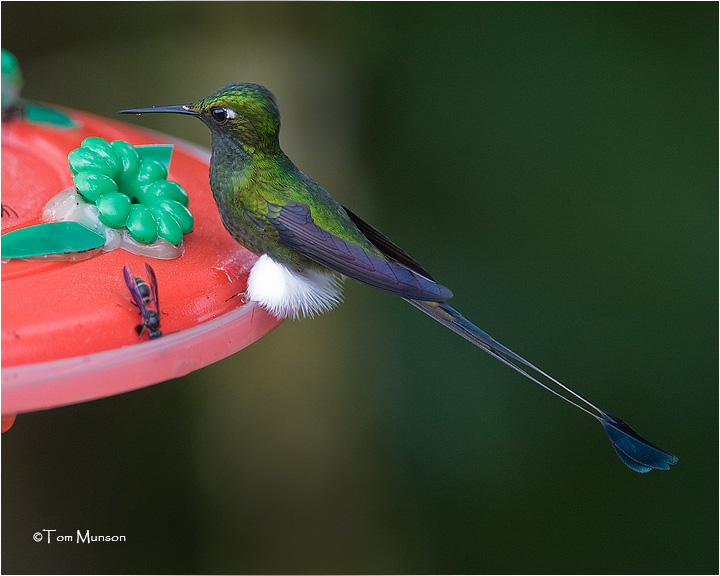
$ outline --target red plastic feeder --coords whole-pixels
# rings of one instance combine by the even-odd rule
[[[118,249],[78,261],[37,261],[11,260],[2,262],[2,400],[3,430],[15,414],[76,403],[125,392],[184,375],[233,354],[268,333],[281,322],[256,305],[242,301],[248,275],[257,257],[237,244],[223,228],[208,183],[209,152],[148,131],[74,111],[61,110],[76,125],[64,127],[18,117],[2,123],[2,234],[42,222],[42,211],[47,202],[61,191],[73,187],[73,176],[68,166],[68,154],[90,136],[126,141],[134,145],[174,144],[168,177],[186,189],[195,222],[193,232],[184,236],[182,256],[171,260],[159,260]],[[123,266],[128,263],[134,274],[145,278],[144,263],[150,263],[157,276],[163,337],[149,341],[147,332],[138,337],[135,328],[142,318],[126,297],[130,296],[123,277]]]

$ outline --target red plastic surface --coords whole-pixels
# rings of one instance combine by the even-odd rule
[[[119,393],[183,375],[242,349],[277,326],[281,322],[253,304],[246,305],[236,295],[245,291],[248,272],[257,257],[238,245],[223,228],[208,185],[209,153],[161,135],[83,113],[68,111],[80,127],[69,129],[18,121],[2,124],[2,202],[16,212],[2,217],[3,232],[41,222],[42,209],[50,198],[73,184],[66,156],[89,135],[138,144],[171,143],[175,145],[168,177],[184,187],[190,198],[189,206],[195,217],[195,230],[184,238],[184,253],[175,260],[158,260],[118,250],[80,261],[11,261],[2,264],[2,414],[47,408]],[[124,296],[129,296],[121,271],[126,262],[136,275],[145,277],[144,262],[149,262],[157,274],[163,338],[148,343],[146,334],[139,339],[134,329],[141,317]]]

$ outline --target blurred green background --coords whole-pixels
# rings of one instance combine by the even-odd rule
[[[25,79],[24,96],[82,109],[115,119],[119,108],[190,102],[231,81],[261,82],[276,94],[283,115],[282,144],[298,166],[416,257],[456,294],[453,304],[492,335],[681,458],[671,473],[634,474],[616,458],[600,426],[437,325],[398,299],[348,281],[344,306],[318,319],[287,323],[245,351],[186,377],[102,401],[21,416],[2,440],[2,571],[10,573],[718,573],[718,7],[716,3],[563,4],[203,3],[2,3],[2,45],[19,57]],[[83,546],[35,544],[31,534],[42,529],[127,535],[127,543]],[[167,115],[124,119],[208,146],[208,131],[198,122]]]

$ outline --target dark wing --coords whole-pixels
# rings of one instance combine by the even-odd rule
[[[158,293],[158,289],[156,276],[153,268],[149,264],[145,263],[145,268],[149,284],[150,284],[156,309],[159,313],[160,309],[159,306]]]
[[[452,297],[451,291],[420,272],[422,268],[415,264],[412,268],[388,254],[389,259],[367,251],[357,244],[343,239],[321,228],[314,222],[309,208],[305,204],[295,202],[282,206],[271,205],[267,218],[277,230],[281,244],[298,252],[315,261],[354,279],[380,289],[394,293],[406,298],[437,301],[443,301]],[[404,259],[413,261],[396,246],[393,250]],[[385,237],[375,230],[376,237]],[[386,245],[393,245],[389,240],[385,239]]]
[[[148,309],[134,276],[131,271],[130,267],[126,264],[123,269],[123,271],[125,282],[129,290],[134,302],[138,308],[141,314],[144,314]]]
[[[383,234],[347,208],[343,206],[348,215],[365,237],[376,247],[383,253],[409,268],[431,280],[435,280],[422,266]]]

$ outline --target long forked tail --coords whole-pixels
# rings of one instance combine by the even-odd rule
[[[603,426],[618,456],[628,467],[637,472],[647,472],[652,469],[667,470],[678,461],[677,457],[656,447],[641,436],[623,421],[601,410],[578,394],[495,340],[489,335],[470,322],[452,307],[443,303],[405,299],[411,304],[459,335],[548,391],[598,420]]]

